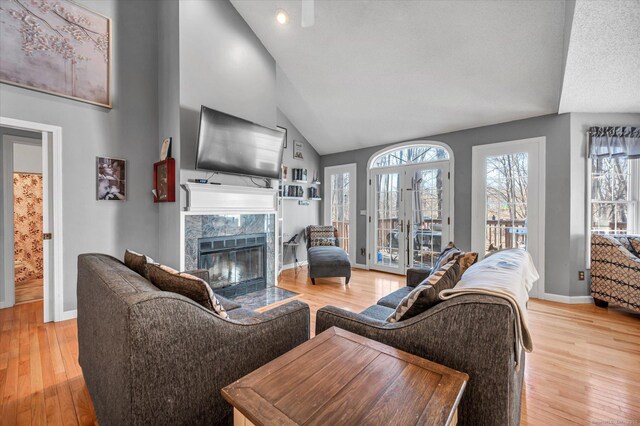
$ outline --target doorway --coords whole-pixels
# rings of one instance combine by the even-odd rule
[[[432,267],[442,248],[453,237],[452,172],[452,153],[446,145],[435,142],[426,141],[422,143],[414,143],[395,146],[373,156],[369,168],[369,197],[368,238],[369,253],[368,262],[371,269],[400,274],[406,274],[407,269],[413,267]]]
[[[0,141],[2,145],[2,160],[0,167],[2,194],[0,201],[1,229],[0,260],[0,308],[8,308],[20,303],[42,302],[44,322],[65,320],[76,312],[64,312],[62,301],[62,197],[52,197],[56,193],[61,194],[61,128],[54,126],[0,117]]]
[[[496,251],[504,249],[519,248],[529,252],[540,275],[540,279],[534,285],[530,292],[530,296],[540,298],[544,296],[544,259],[545,177],[545,137],[536,138],[476,146],[473,147],[472,186],[472,250],[479,253],[479,260]]]
[[[30,137],[18,136],[4,133],[3,138],[3,151],[11,151],[13,159],[12,164],[13,205],[8,207],[13,216],[14,279],[15,305],[43,300],[43,207],[42,144],[41,135],[33,132]]]

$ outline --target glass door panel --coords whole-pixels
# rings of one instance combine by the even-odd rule
[[[485,218],[486,216],[484,249],[486,255],[499,250],[511,248],[518,248],[527,249],[528,237],[527,219],[528,209],[528,167],[529,161],[527,152],[520,152],[486,157],[486,169]]]
[[[448,202],[443,194],[448,194],[448,166],[443,166],[415,169],[407,171],[411,178],[411,196],[407,203],[410,213],[409,223],[411,227],[411,238],[408,242],[410,255],[407,267],[432,267],[443,247],[449,241],[449,213]]]
[[[350,173],[347,172],[332,174],[330,177],[330,187],[331,191],[330,200],[330,220],[332,225],[337,229],[340,246],[350,255],[352,250],[350,242],[350,209],[351,201],[350,196],[351,192],[350,185]]]
[[[400,267],[404,268],[404,247],[401,243],[404,239],[401,220],[401,172],[391,172],[389,173],[377,173],[373,174],[374,184],[374,210],[373,214],[374,254],[373,263],[376,269],[387,270],[393,272],[399,272]]]

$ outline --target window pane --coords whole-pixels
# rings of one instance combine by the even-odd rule
[[[403,148],[382,155],[375,159],[371,168],[385,167],[409,164],[416,164],[435,161],[445,160],[449,159],[447,151],[443,148],[436,146],[424,145],[426,146],[419,146]]]

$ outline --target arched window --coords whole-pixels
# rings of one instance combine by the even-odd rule
[[[440,146],[432,145],[417,145],[413,146],[407,146],[380,154],[372,161],[371,168],[398,166],[440,161],[449,159],[449,155],[446,149]]]

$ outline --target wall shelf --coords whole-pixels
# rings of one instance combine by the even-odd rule
[[[323,199],[321,198],[317,197],[319,198],[310,198],[310,200],[315,201],[320,201]]]
[[[287,196],[285,197],[281,197],[282,199],[289,200],[303,200],[306,198],[302,197],[291,197]]]

